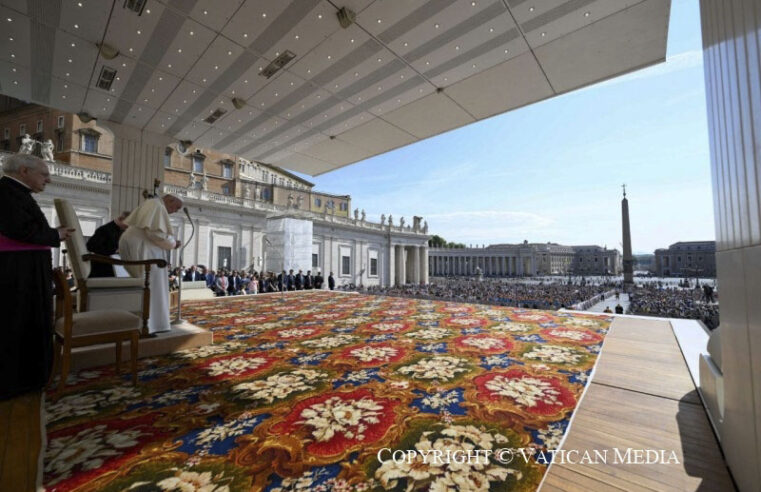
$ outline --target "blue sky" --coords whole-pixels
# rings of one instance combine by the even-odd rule
[[[715,238],[698,1],[673,0],[666,62],[658,65],[473,124],[311,179],[319,190],[352,195],[352,207],[366,210],[369,219],[377,221],[381,213],[394,215],[395,223],[403,215],[409,224],[413,215],[422,215],[429,222],[430,233],[465,244],[491,244],[509,242],[558,242],[564,244],[598,244],[621,249],[621,184],[627,182],[634,252],[648,252],[681,240],[706,240]]]

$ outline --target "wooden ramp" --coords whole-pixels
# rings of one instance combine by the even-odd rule
[[[577,411],[562,449],[567,453],[571,450],[579,450],[579,455],[569,455],[571,463],[556,463],[551,466],[540,490],[544,492],[567,491],[647,490],[662,491],[733,491],[734,487],[715,438],[669,323],[662,321],[617,317],[605,341],[596,372]],[[635,450],[664,450],[667,461],[673,451],[679,463],[636,464],[633,452],[630,464],[616,457],[615,448],[624,456],[628,448]],[[606,459],[595,459],[594,450],[609,452]],[[581,458],[588,450],[592,463],[581,463]]]

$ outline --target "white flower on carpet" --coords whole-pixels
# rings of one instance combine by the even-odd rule
[[[301,420],[296,423],[312,426],[312,437],[319,442],[329,441],[338,433],[343,435],[346,439],[364,440],[364,433],[370,424],[376,424],[380,422],[379,417],[384,407],[370,398],[364,397],[358,400],[352,399],[345,400],[339,397],[334,396],[321,403],[316,403],[305,409],[300,414]]]
[[[229,485],[217,485],[213,483],[212,474],[210,471],[200,473],[185,471],[179,471],[175,476],[162,480],[156,484],[162,491],[181,492],[230,492]]]
[[[310,492],[314,490],[314,482],[327,474],[322,468],[318,470],[306,470],[301,476],[293,478],[287,477],[282,479],[280,487],[271,488],[271,492]]]
[[[178,402],[185,401],[188,397],[193,395],[197,392],[197,388],[187,388],[185,389],[180,389],[170,390],[161,394],[156,398],[155,398],[154,402],[163,405],[170,405]]]
[[[345,334],[339,334],[331,336],[323,337],[318,339],[302,341],[301,344],[308,347],[326,349],[333,348],[349,344],[357,340],[356,336]]]
[[[494,309],[486,309],[481,311],[477,314],[484,316],[499,317],[505,316],[507,314],[503,311],[502,311]]]
[[[315,388],[314,384],[308,384],[327,378],[327,374],[319,371],[307,369],[299,369],[288,372],[276,374],[262,380],[257,380],[239,384],[233,387],[233,391],[240,392],[242,398],[254,400],[262,400],[268,403],[272,403],[276,400],[285,398],[292,393],[307,391]]]
[[[398,369],[400,373],[408,375],[415,379],[419,379],[432,380],[436,379],[443,380],[448,380],[463,372],[467,372],[466,361],[460,358],[449,356],[434,356],[436,357],[425,358],[420,360],[412,365],[404,366]]]
[[[523,376],[519,378],[507,378],[501,375],[499,375],[485,383],[485,387],[495,394],[512,398],[517,403],[525,407],[535,407],[538,403],[543,403],[547,405],[559,405],[558,397],[561,393],[548,382],[541,379],[528,376]]]
[[[504,323],[496,326],[490,329],[495,331],[513,333],[525,333],[534,330],[536,327],[532,325],[523,323],[518,323],[511,322],[507,323]]]
[[[79,465],[83,471],[94,470],[102,466],[107,459],[122,455],[122,450],[138,445],[137,439],[144,434],[137,430],[120,430],[108,431],[106,425],[98,425],[83,430],[74,435],[52,439],[45,452],[45,472],[56,475],[55,479],[47,484],[52,485],[72,476],[73,469]]]
[[[559,448],[564,432],[563,427],[559,424],[550,424],[550,427],[538,431],[538,436],[544,443],[545,447],[549,450],[555,450]]]
[[[415,319],[426,320],[430,320],[430,321],[439,319],[443,316],[442,315],[435,313],[420,313],[413,316],[411,317]]]
[[[503,354],[494,355],[488,356],[483,359],[484,364],[491,366],[505,366],[510,364],[510,360],[508,356]]]
[[[337,321],[337,323],[342,324],[351,325],[355,325],[366,322],[367,320],[366,318],[358,317],[352,317]]]
[[[407,310],[390,310],[385,313],[389,315],[390,316],[401,316],[407,313]]]
[[[224,375],[235,376],[257,368],[266,363],[267,363],[267,359],[260,357],[245,357],[239,356],[215,361],[208,366],[207,371],[210,376],[219,376]]]
[[[491,337],[472,337],[470,338],[466,338],[461,342],[465,345],[481,349],[486,350],[501,348],[505,346],[504,342],[500,339]]]
[[[541,321],[547,318],[547,316],[543,314],[533,314],[527,313],[521,315],[521,318],[526,320],[535,321]]]
[[[348,373],[344,379],[345,381],[362,383],[370,380],[371,376],[375,375],[375,370],[362,369],[362,370],[355,371]]]
[[[410,385],[408,381],[390,381],[390,386],[396,388],[401,389],[405,389],[409,387],[409,385]]]
[[[398,351],[396,348],[384,346],[380,347],[372,346],[368,345],[363,347],[351,350],[350,354],[363,362],[380,361],[388,361],[393,357],[397,355]]]
[[[468,327],[482,324],[481,323],[481,320],[475,318],[462,317],[458,318],[454,318],[449,321],[452,323],[461,326],[466,326]]]
[[[208,357],[212,355],[219,355],[228,353],[241,348],[245,345],[238,342],[226,342],[228,343],[214,344],[180,351],[173,353],[174,356],[186,359],[195,359]]]
[[[342,314],[338,313],[321,313],[319,314],[315,314],[314,313],[313,318],[322,320],[325,319],[334,319],[338,318],[342,316]]]
[[[90,391],[80,394],[74,394],[65,396],[53,403],[47,402],[46,407],[47,419],[50,424],[66,417],[78,417],[83,416],[96,415],[100,409],[109,406],[122,403],[132,403],[137,401],[141,396],[139,391],[134,387],[130,385],[124,385],[97,391]]]
[[[256,326],[261,330],[259,331],[263,331],[275,328],[283,327],[287,325],[287,322],[281,321],[277,322],[272,322],[262,323]]]
[[[582,359],[583,355],[570,347],[555,345],[546,344],[533,347],[532,350],[522,355],[527,359],[540,360],[544,362],[559,363],[567,363],[576,364]]]
[[[402,329],[406,326],[402,323],[388,322],[380,322],[372,325],[374,329],[384,332],[391,331],[397,331]]]
[[[406,481],[406,490],[415,490],[429,482],[428,491],[438,492],[460,490],[488,492],[491,482],[504,482],[510,474],[518,480],[522,479],[522,473],[518,470],[493,463],[488,459],[484,450],[491,450],[495,442],[500,443],[507,443],[507,439],[500,435],[493,435],[471,426],[449,426],[441,432],[444,437],[438,437],[432,442],[430,438],[432,432],[424,432],[415,445],[416,453],[413,460],[387,460],[375,471],[375,476],[386,490],[398,488],[400,478]],[[443,458],[458,455],[470,457],[463,460]]]
[[[584,327],[600,327],[600,320],[578,317],[570,317],[564,319],[563,324],[569,324]]]
[[[199,433],[196,440],[196,444],[202,447],[209,448],[216,442],[220,442],[232,437],[236,437],[248,432],[252,422],[257,417],[243,417],[242,417],[229,422],[208,428]]]
[[[578,341],[588,340],[592,338],[589,334],[581,331],[575,330],[553,329],[548,333],[551,335],[558,338],[563,338],[571,340]]]
[[[427,406],[433,409],[437,409],[444,408],[458,401],[458,396],[456,391],[450,391],[448,392],[440,392],[430,395],[429,395],[422,399],[422,403]]]
[[[431,327],[433,328],[428,328],[411,333],[409,333],[405,336],[415,339],[430,340],[434,340],[444,338],[450,336],[451,332],[445,328]]]

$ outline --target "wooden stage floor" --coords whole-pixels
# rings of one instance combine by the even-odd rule
[[[579,454],[566,455],[566,463],[551,465],[540,492],[629,490],[680,491],[733,491],[734,487],[706,415],[669,322],[622,317],[617,317],[607,335],[596,371],[573,420],[562,449],[567,453],[571,450],[578,450]],[[674,451],[679,463],[649,464],[624,463],[616,457],[614,449],[624,456],[628,448],[635,450],[665,450],[666,462]],[[593,450],[608,451],[607,459],[596,459]],[[586,450],[592,459],[580,464]]]

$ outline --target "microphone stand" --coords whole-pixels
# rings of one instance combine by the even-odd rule
[[[177,311],[175,319],[170,323],[173,325],[178,325],[183,323],[186,321],[182,318],[181,311],[182,289],[183,277],[182,272],[180,272],[178,284],[178,294]],[[184,250],[193,238],[195,231],[194,223],[186,206],[182,208],[191,225],[192,229],[191,235],[185,243],[180,249],[179,254],[179,266],[182,267],[184,262],[183,257]]]

